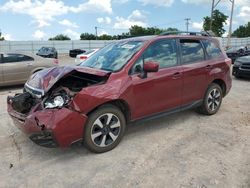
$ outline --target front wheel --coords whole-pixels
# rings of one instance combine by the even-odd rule
[[[206,115],[212,115],[216,113],[219,109],[221,105],[223,96],[222,90],[220,86],[217,84],[213,83],[208,87],[207,91],[203,100],[203,105],[198,108],[198,112],[199,112]]]
[[[111,105],[104,105],[89,115],[89,118],[86,125],[85,124],[84,139],[84,143],[87,149],[88,149],[93,152],[97,153],[101,153],[106,152],[111,150],[117,146],[121,140],[124,134],[126,126],[126,123],[125,118],[123,114],[120,110],[120,109],[115,106]]]

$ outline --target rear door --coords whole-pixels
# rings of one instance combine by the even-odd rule
[[[4,83],[7,84],[18,84],[23,83],[27,80],[30,75],[31,70],[34,62],[33,58],[20,54],[3,54],[3,69]]]
[[[184,105],[188,105],[199,100],[203,99],[205,92],[207,88],[207,74],[210,69],[208,62],[205,57],[205,52],[203,48],[203,46],[200,40],[188,39],[180,39],[179,42],[180,46],[181,58],[181,62],[183,69],[183,79],[182,100],[182,104]]]

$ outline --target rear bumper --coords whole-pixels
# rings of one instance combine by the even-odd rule
[[[84,126],[87,120],[87,116],[74,111],[70,110],[66,108],[58,109],[47,109],[39,111],[32,111],[26,116],[17,112],[13,110],[12,106],[8,102],[8,112],[14,123],[21,131],[28,135],[28,136],[32,141],[41,146],[48,147],[56,147],[58,146],[63,148],[68,147],[73,143],[79,140],[83,137]]]
[[[250,69],[248,70],[241,69],[240,67],[235,67],[234,65],[232,74],[235,76],[243,77],[247,77],[250,78]]]

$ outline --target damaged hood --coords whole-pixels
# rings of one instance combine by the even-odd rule
[[[55,67],[47,69],[45,69],[36,73],[32,75],[26,83],[24,88],[28,91],[30,91],[34,94],[39,97],[41,97],[47,92],[62,78],[69,74],[74,72],[74,71],[97,76],[103,77],[107,76],[110,72],[90,68],[86,67],[74,66],[63,66],[59,67]]]

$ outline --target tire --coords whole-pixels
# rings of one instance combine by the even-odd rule
[[[126,121],[124,115],[121,111],[120,109],[113,105],[104,105],[99,108],[95,111],[90,114],[87,122],[85,126],[84,135],[83,139],[85,147],[92,152],[97,153],[101,153],[109,151],[115,148],[120,142],[125,132],[126,126]]]
[[[223,93],[221,87],[217,84],[214,83],[210,84],[207,90],[204,98],[203,101],[202,105],[197,109],[199,113],[206,115],[213,115],[217,113],[221,105],[223,97]]]

